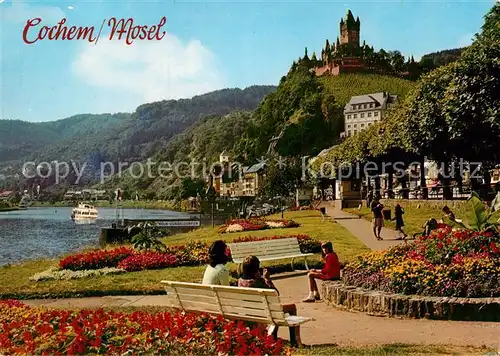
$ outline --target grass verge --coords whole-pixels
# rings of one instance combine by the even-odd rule
[[[324,345],[308,347],[295,350],[294,355],[351,355],[355,356],[362,355],[372,356],[407,355],[483,355],[495,352],[493,349],[463,346],[447,345],[421,345],[411,344],[393,343],[391,344],[385,344],[377,346],[351,347],[332,345]]]
[[[125,273],[120,275],[110,275],[91,278],[60,281],[52,281],[32,282],[28,278],[37,273],[48,269],[58,264],[58,260],[47,260],[31,261],[21,264],[0,267],[0,299],[12,298],[20,299],[43,298],[78,297],[113,295],[140,294],[162,294],[163,290],[159,282],[163,280],[172,280],[190,282],[201,282],[205,266],[181,267]],[[369,250],[366,246],[342,226],[329,220],[322,221],[318,212],[312,211],[286,212],[285,218],[297,220],[302,226],[295,228],[266,230],[225,234],[218,234],[215,228],[204,228],[181,234],[170,236],[163,239],[166,244],[181,244],[191,240],[201,240],[209,242],[221,239],[228,241],[240,236],[261,236],[307,234],[320,241],[332,241],[341,261],[346,262],[358,254]],[[290,265],[290,260],[267,262],[266,266]],[[315,261],[320,261],[320,256],[316,255],[308,259],[313,265]],[[235,271],[237,266],[233,264],[228,264],[229,269]]]

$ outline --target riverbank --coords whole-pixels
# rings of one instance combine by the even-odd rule
[[[154,294],[163,293],[163,288],[159,282],[164,279],[191,282],[199,282],[203,276],[205,266],[177,267],[154,270],[146,270],[116,275],[106,275],[92,278],[69,280],[37,282],[30,281],[29,277],[53,267],[57,266],[59,259],[42,259],[14,265],[0,267],[0,298],[18,298],[22,299],[31,298],[80,297],[86,296]],[[247,236],[261,236],[306,234],[319,241],[332,241],[342,262],[346,262],[358,254],[369,250],[366,246],[345,228],[329,219],[323,221],[319,213],[315,211],[285,212],[285,218],[297,221],[302,226],[295,228],[262,230],[223,234],[217,234],[217,228],[203,228],[163,238],[163,242],[168,245],[177,245],[196,240],[211,242],[218,239],[230,241],[238,237]],[[275,266],[283,265],[290,266],[290,260],[284,260],[264,264]],[[320,254],[310,258],[310,264],[320,260]],[[227,266],[234,272],[238,266],[232,263]],[[297,261],[297,267],[301,264]]]
[[[156,209],[163,210],[180,211],[176,205],[173,201],[144,201],[126,200],[122,202],[121,206],[128,209],[132,208],[139,209]],[[71,201],[47,202],[43,202],[35,201],[29,206],[38,207],[74,207],[75,203]],[[117,206],[115,202],[110,203],[109,201],[94,201],[90,203],[97,207],[108,207],[113,208]]]
[[[0,208],[0,212],[6,212],[15,211],[22,210],[22,209],[15,207],[12,207],[8,208]]]

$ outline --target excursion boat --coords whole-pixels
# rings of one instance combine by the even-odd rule
[[[98,217],[98,213],[97,209],[93,206],[88,204],[80,203],[79,202],[78,207],[77,207],[72,210],[71,220],[76,221],[85,221],[96,220]]]

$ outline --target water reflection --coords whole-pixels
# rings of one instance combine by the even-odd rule
[[[19,211],[0,213],[0,265],[20,262],[31,259],[44,258],[53,258],[58,257],[68,252],[88,247],[98,246],[99,242],[100,227],[109,227],[117,218],[115,208],[98,208],[100,218],[92,224],[75,224],[70,218],[72,208],[54,208],[42,207]],[[133,219],[159,219],[181,217],[185,217],[184,213],[162,210],[136,209],[123,209],[124,218]]]

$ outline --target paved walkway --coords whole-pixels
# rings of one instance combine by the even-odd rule
[[[315,321],[304,324],[301,328],[302,341],[307,345],[322,344],[333,344],[358,346],[394,343],[425,344],[442,344],[479,347],[483,345],[500,349],[500,323],[441,321],[388,318],[371,316],[361,313],[355,313],[331,309],[322,301],[314,303],[302,303],[301,300],[307,295],[308,289],[306,276],[275,280],[283,303],[296,303],[299,315],[314,317]],[[76,308],[127,307],[162,306],[165,301],[165,296],[161,295],[154,296],[118,296],[83,298],[27,300],[25,303],[35,306],[43,305],[48,307],[70,309]],[[289,337],[287,328],[280,328],[279,336],[285,339]]]
[[[387,228],[382,228],[381,235],[384,240],[380,241],[377,241],[374,236],[372,227],[370,222],[355,215],[346,212],[327,203],[323,203],[321,206],[326,208],[326,212],[328,216],[347,229],[368,247],[373,250],[383,250],[398,244],[403,243],[403,241],[395,239],[396,235],[394,230]]]

